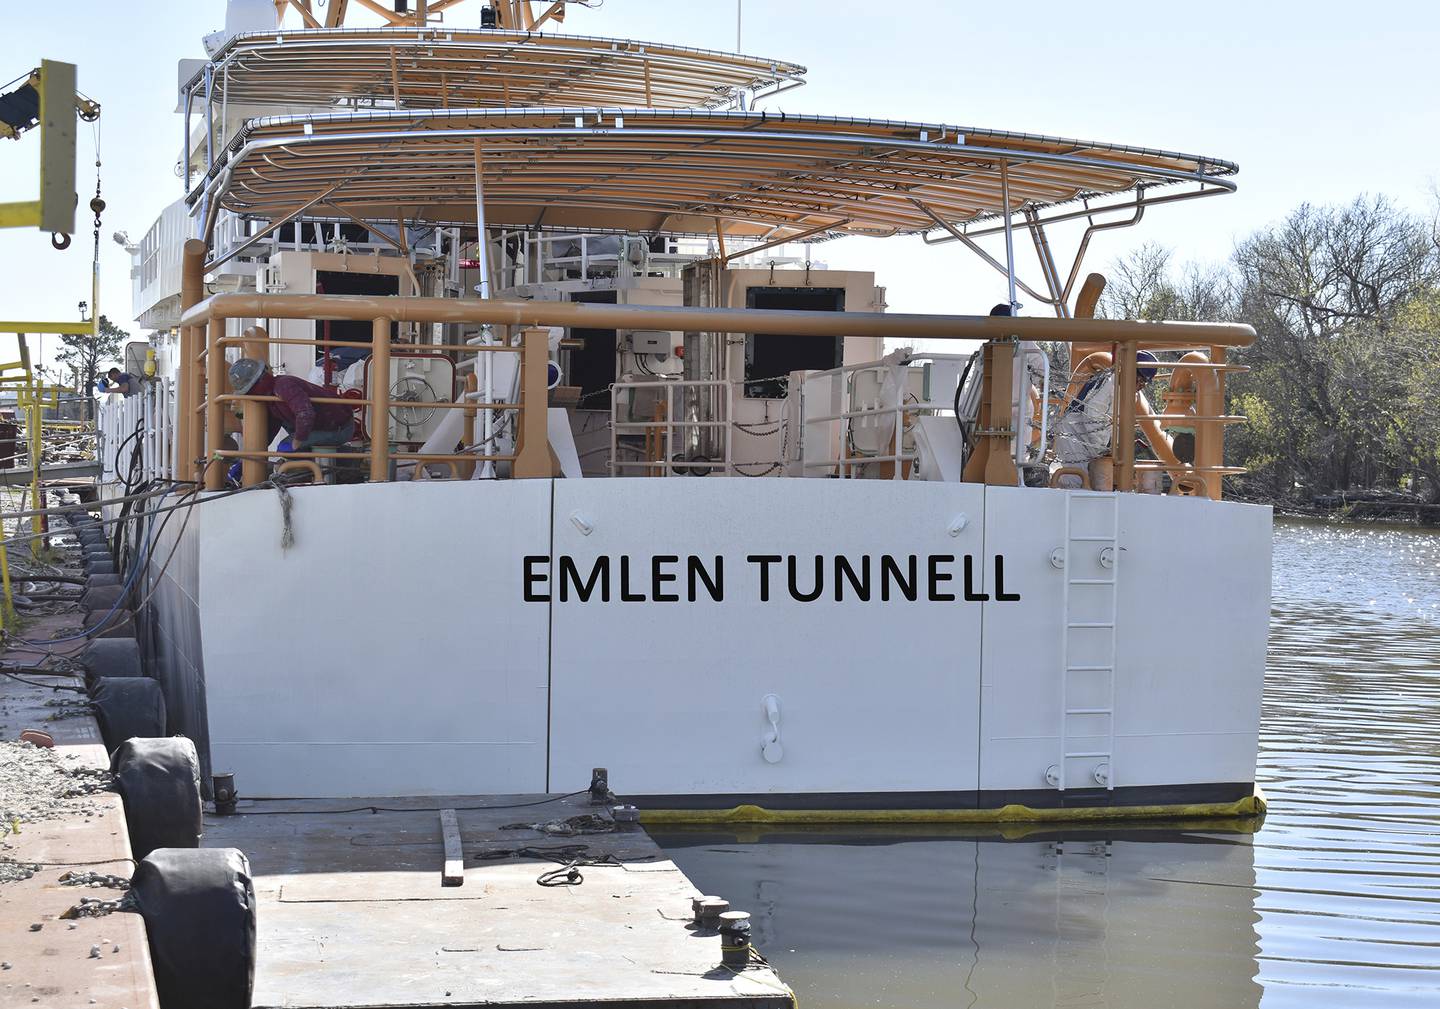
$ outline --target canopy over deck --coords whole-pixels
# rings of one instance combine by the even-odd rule
[[[675,108],[730,106],[744,93],[773,93],[802,85],[805,68],[787,61],[629,40],[495,30],[389,28],[280,31],[236,35],[184,89],[197,99],[246,105],[449,108],[609,105]]]
[[[489,226],[684,234],[714,234],[770,240],[850,234],[884,236],[929,232],[941,221],[955,225],[1166,183],[1197,183],[1202,191],[1233,190],[1234,163],[1206,157],[1085,141],[941,125],[745,112],[549,108],[497,110],[416,110],[256,119],[241,130],[191,201],[207,193],[210,206],[274,220],[304,210],[319,216],[332,207],[365,219],[395,219],[463,226],[475,224],[477,176],[482,182]]]

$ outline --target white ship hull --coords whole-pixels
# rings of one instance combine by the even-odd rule
[[[330,796],[566,792],[587,787],[593,767],[608,767],[612,788],[653,808],[720,809],[751,803],[771,809],[1141,807],[1228,803],[1252,795],[1268,622],[1270,509],[1207,499],[1082,493],[937,482],[711,479],[397,483],[293,489],[293,546],[282,548],[283,514],[275,491],[245,493],[195,509],[157,596],[158,660],[175,730],[203,740],[214,771],[232,771],[247,796]],[[588,602],[578,596],[597,568],[609,571],[608,602],[597,578]],[[857,577],[841,577],[837,601],[837,554]]]

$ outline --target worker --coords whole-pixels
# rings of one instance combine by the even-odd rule
[[[278,396],[278,401],[266,403],[270,421],[269,435],[271,440],[281,427],[289,432],[294,451],[305,451],[318,446],[338,446],[346,444],[354,437],[356,426],[353,408],[342,404],[313,402],[317,398],[334,398],[336,392],[289,375],[274,376],[262,361],[251,358],[242,358],[231,365],[229,374],[232,390],[239,395]]]
[[[1092,460],[1110,455],[1113,429],[1112,411],[1114,392],[1114,371],[1106,370],[1091,377],[1080,390],[1057,422],[1054,441],[1056,462],[1065,466],[1085,466]],[[1138,393],[1157,375],[1157,358],[1148,351],[1137,351],[1136,374]]]
[[[107,382],[102,391],[112,393],[119,393],[126,397],[135,396],[139,391],[139,381],[133,376],[113,366],[107,373]]]

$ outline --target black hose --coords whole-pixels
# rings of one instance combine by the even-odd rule
[[[961,395],[976,358],[982,352],[977,350],[968,359],[958,381],[953,403],[953,409],[962,437],[967,455],[972,445],[971,436],[960,413],[960,401]]]

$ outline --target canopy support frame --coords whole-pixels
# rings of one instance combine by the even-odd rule
[[[911,202],[967,248],[998,272],[1007,277],[1010,283],[1011,305],[1015,304],[1014,292],[1017,287],[1041,303],[1054,306],[1056,302],[1037,291],[1016,276],[1013,266],[1013,249],[1010,250],[1009,267],[995,258],[969,236],[936,214],[926,205],[917,199],[912,198]]]

